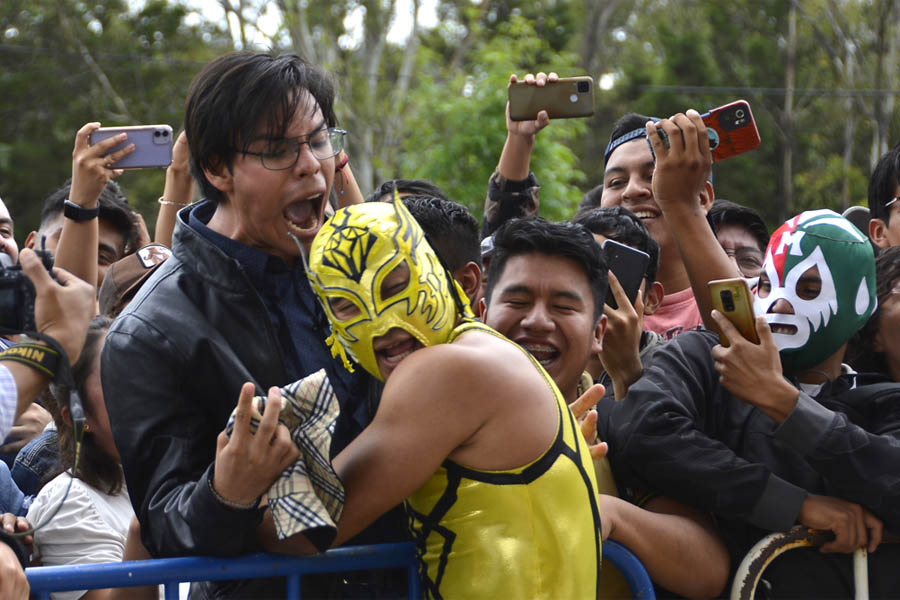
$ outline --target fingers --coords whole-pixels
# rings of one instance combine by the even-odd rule
[[[589,445],[594,445],[597,441],[597,427],[598,415],[596,410],[591,410],[586,413],[584,420],[581,423],[581,431],[584,438]]]
[[[281,392],[279,388],[274,386],[269,388],[266,404],[257,432],[260,439],[267,443],[272,441],[278,421],[282,405]]]
[[[90,122],[81,127],[76,134],[74,149],[73,154],[75,154],[79,151],[89,147],[89,142],[90,134],[102,125],[98,122]]]
[[[509,83],[511,84],[516,83],[518,82],[518,78],[516,74],[511,74],[509,78]]]
[[[596,444],[589,447],[589,450],[592,460],[597,460],[604,457],[608,455],[608,444],[605,442],[600,442]]]
[[[764,316],[755,316],[755,328],[761,345],[765,347],[777,347],[769,325]]]
[[[709,138],[709,134],[707,133],[705,124],[697,111],[693,109],[689,109],[685,114],[687,118],[691,120],[697,132],[697,140],[698,148],[702,155],[706,156],[710,153]]]
[[[32,249],[26,248],[21,251],[19,258],[23,271],[31,281],[35,288],[37,295],[41,295],[48,285],[52,285],[52,279],[39,258]]]
[[[595,384],[587,390],[577,399],[572,403],[569,407],[576,419],[582,419],[586,412],[595,406],[602,398],[605,393],[605,387],[600,384]]]
[[[647,137],[651,144],[655,156],[658,161],[662,157],[667,155],[668,151],[668,141],[663,139],[664,132],[657,122],[648,121],[645,125],[645,128],[647,132]]]
[[[726,337],[728,342],[732,344],[741,339],[741,335],[735,327],[720,311],[713,309],[711,313],[711,316],[719,328],[722,335]]]
[[[867,550],[871,553],[875,551],[883,538],[883,522],[867,510],[863,510],[863,519],[867,532],[868,541]]]
[[[624,307],[632,305],[615,274],[610,270],[608,273],[608,284],[609,288],[612,292],[620,311]]]
[[[234,425],[231,438],[235,443],[239,444],[245,440],[250,434],[250,423],[252,411],[252,400],[255,389],[255,386],[250,381],[243,384],[240,392],[234,419]]]

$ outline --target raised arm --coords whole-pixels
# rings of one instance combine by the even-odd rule
[[[715,328],[710,313],[712,307],[707,285],[710,280],[741,277],[740,273],[722,249],[706,219],[706,213],[714,198],[713,188],[709,180],[712,161],[706,128],[696,111],[689,109],[685,115],[680,113],[669,119],[647,123],[647,133],[656,158],[656,165],[653,177],[654,198],[662,210],[685,267],[705,326],[710,329]],[[666,132],[669,148],[664,143],[660,131]]]
[[[506,117],[507,137],[499,159],[497,169],[490,179],[482,227],[482,237],[488,237],[507,220],[517,217],[530,216],[537,216],[539,207],[537,192],[539,185],[530,170],[531,155],[537,133],[551,122],[546,111],[540,111],[534,121],[513,121],[510,117],[508,102],[505,113]],[[558,79],[557,73],[526,74],[524,80],[527,84],[541,87]],[[519,79],[513,73],[509,79],[510,83],[516,83]]]
[[[94,122],[83,126],[76,134],[72,165],[72,177],[69,200],[83,209],[97,209],[99,198],[109,181],[121,175],[124,170],[112,169],[109,165],[134,151],[133,143],[105,157],[106,152],[126,140],[127,135],[122,133],[103,140],[92,146],[88,142],[91,132],[100,127],[100,123]],[[97,286],[98,244],[99,229],[97,217],[78,222],[69,218],[64,218],[62,230],[56,252],[55,264],[93,285]]]
[[[194,187],[194,183],[189,170],[189,148],[185,132],[183,130],[178,136],[173,146],[172,161],[166,171],[165,185],[163,195],[159,200],[159,210],[156,223],[154,237],[155,242],[171,247],[174,228],[178,211],[192,202]]]

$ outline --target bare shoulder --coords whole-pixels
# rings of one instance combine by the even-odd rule
[[[474,330],[466,333],[450,344],[441,344],[422,349],[413,353],[400,364],[391,376],[387,386],[396,389],[409,386],[421,392],[426,385],[429,393],[441,397],[452,397],[456,403],[467,399],[482,401],[486,394],[499,400],[500,391],[508,388],[518,382],[532,386],[542,384],[542,377],[524,352],[510,341],[483,331]]]

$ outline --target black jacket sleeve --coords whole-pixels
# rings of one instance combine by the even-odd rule
[[[142,541],[154,557],[193,555],[237,556],[254,548],[255,529],[261,520],[262,511],[255,509],[240,510],[226,506],[214,496],[209,486],[212,477],[217,435],[223,429],[228,416],[237,399],[237,391],[229,398],[220,398],[223,382],[232,376],[203,372],[185,350],[149,323],[134,315],[124,315],[108,335],[102,354],[102,385],[116,444],[120,454],[132,503],[141,524]],[[217,361],[202,361],[209,366]],[[209,382],[217,382],[214,389]]]
[[[495,171],[490,178],[483,216],[481,237],[485,238],[491,235],[505,222],[513,218],[537,216],[539,212],[539,202],[538,193],[540,186],[534,174],[530,172],[528,177],[524,180],[516,181],[507,179]]]
[[[855,423],[843,412],[832,410],[801,391],[794,410],[775,432],[775,438],[798,452],[826,480],[830,494],[865,506],[884,521],[889,530],[900,533],[900,384],[894,390],[875,399],[857,395],[864,405],[852,414],[868,414],[865,424]]]
[[[807,493],[801,488],[775,475],[767,466],[746,460],[737,454],[731,442],[739,438],[749,409],[733,398],[719,383],[709,350],[719,341],[716,336],[708,332],[687,332],[660,347],[644,367],[643,376],[631,386],[625,398],[619,404],[607,398],[598,405],[600,434],[610,445],[609,457],[618,482],[625,486],[655,491],[728,518],[740,519],[767,530],[786,530],[793,525]]]

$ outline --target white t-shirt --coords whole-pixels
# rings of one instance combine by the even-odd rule
[[[79,479],[72,479],[68,473],[62,473],[43,487],[28,510],[27,519],[33,526],[42,524],[56,509],[62,500],[71,479],[72,485],[64,503],[57,514],[42,528],[34,533],[34,550],[44,565],[71,565],[121,561],[131,520],[134,514],[127,491],[124,487],[118,495],[110,496],[88,485]],[[62,600],[75,600],[81,597],[87,590],[53,593],[52,598]]]

